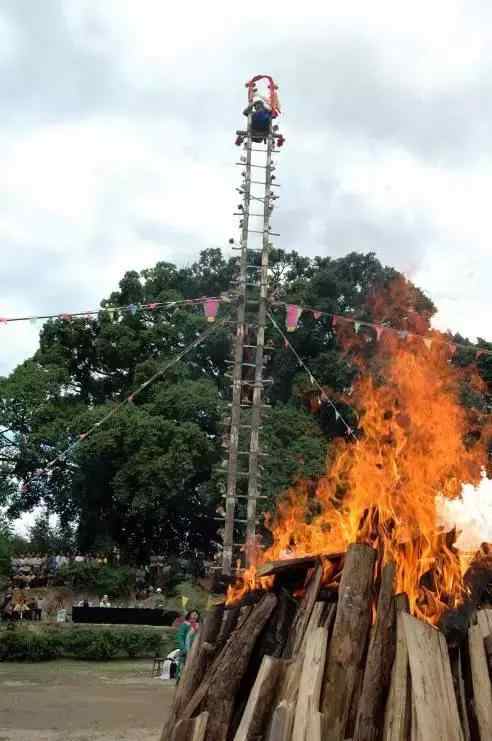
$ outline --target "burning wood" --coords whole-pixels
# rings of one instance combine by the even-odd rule
[[[303,591],[296,597],[284,585],[299,582],[299,560],[267,568],[283,578],[269,591],[259,592],[260,599],[253,604],[236,603],[232,609],[215,608],[207,619],[186,664],[177,692],[173,711],[161,741],[191,737],[211,741],[344,741],[437,741],[486,741],[492,738],[492,689],[487,663],[488,650],[492,649],[492,611],[476,612],[466,638],[463,632],[460,646],[448,646],[443,632],[408,613],[408,598],[395,594],[395,564],[389,562],[380,574],[375,567],[378,552],[364,544],[352,544],[346,554],[336,604],[320,601],[324,570],[321,558],[303,562]],[[298,575],[289,582],[288,571]]]

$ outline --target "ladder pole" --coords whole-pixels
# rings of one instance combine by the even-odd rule
[[[242,373],[242,366],[244,351],[246,309],[247,275],[248,256],[247,252],[248,240],[249,214],[251,195],[251,148],[252,144],[250,118],[248,118],[248,139],[245,184],[243,198],[243,206],[244,212],[241,236],[241,244],[238,299],[237,310],[237,323],[234,347],[234,360],[232,386],[232,399],[226,498],[224,535],[223,540],[223,572],[226,576],[231,574],[233,557],[237,480],[239,435],[241,415]]]
[[[273,134],[270,124],[270,129],[267,141],[265,190],[264,197],[262,250],[261,255],[260,289],[257,319],[257,341],[255,363],[255,373],[252,403],[250,444],[246,535],[246,567],[250,566],[254,563],[256,555],[256,526],[257,504],[260,486],[259,477],[259,459],[260,455],[259,440],[263,399],[263,376],[265,332],[268,298],[268,282],[270,239],[270,205]]]

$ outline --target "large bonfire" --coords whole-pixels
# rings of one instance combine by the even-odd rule
[[[479,384],[470,370],[464,371],[453,362],[454,347],[439,333],[427,331],[425,340],[407,332],[383,332],[378,342],[363,332],[354,338],[352,327],[336,329],[361,372],[350,392],[350,405],[359,411],[355,438],[338,439],[330,448],[324,475],[314,488],[302,481],[289,491],[268,523],[273,543],[268,549],[258,551],[256,563],[229,592],[229,600],[234,600],[250,589],[272,586],[272,577],[258,578],[256,568],[264,562],[290,557],[316,554],[325,555],[342,552],[353,542],[369,544],[377,550],[379,570],[388,560],[396,563],[396,590],[408,594],[412,614],[436,624],[445,609],[458,606],[464,595],[463,575],[453,532],[446,533],[439,520],[439,499],[459,497],[464,484],[478,485],[488,462],[484,419],[479,419],[476,411],[465,408],[459,399],[464,384]],[[328,584],[332,576],[333,562],[327,559],[324,579]]]

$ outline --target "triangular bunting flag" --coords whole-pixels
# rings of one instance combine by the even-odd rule
[[[33,317],[31,318],[30,318],[29,322],[31,326],[37,326],[39,321],[40,323],[42,320],[38,317]]]
[[[83,440],[87,437],[88,433],[83,433],[79,435],[79,440]]]
[[[332,318],[332,328],[336,326],[338,321],[338,317],[337,315],[333,315]]]
[[[8,319],[3,317],[0,317],[0,325],[7,325],[8,323]]]
[[[399,334],[400,338],[405,340],[408,339],[409,333],[407,330],[400,330],[402,331],[398,331],[398,336]]]
[[[426,347],[429,351],[431,350],[433,342],[432,338],[423,337],[423,341]]]
[[[206,299],[203,305],[204,307],[204,312],[208,322],[214,322],[216,318],[218,312],[219,304],[219,299]]]
[[[361,326],[361,323],[358,321],[354,321],[354,330],[356,334],[358,334],[360,330]]]
[[[380,325],[375,325],[374,328],[376,333],[376,337],[377,341],[379,341],[384,331],[384,327]]]
[[[337,422],[340,418],[340,414],[336,408],[335,411],[335,418]]]
[[[303,310],[303,308],[297,305],[291,304],[287,304],[286,323],[286,327],[288,332],[292,332],[296,330],[298,325],[299,320]]]
[[[322,312],[320,311],[313,310],[313,318],[316,320],[320,319],[321,315],[322,317]]]
[[[138,309],[138,306],[134,304],[130,304],[129,306],[128,304],[128,310],[133,316],[137,313]]]
[[[482,356],[486,354],[486,351],[483,349],[478,349],[476,353],[476,359],[478,359]]]
[[[453,356],[456,352],[457,351],[457,347],[454,343],[450,343],[448,347],[449,347],[450,354]]]
[[[134,394],[131,394],[128,398],[127,396],[127,401],[129,404],[133,404],[134,400]]]
[[[313,384],[314,386],[315,380],[312,374],[309,374],[309,380],[312,386]]]
[[[151,311],[152,311],[156,309],[158,305],[156,302],[155,302],[147,304],[147,308]]]

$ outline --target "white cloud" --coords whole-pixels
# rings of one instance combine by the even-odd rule
[[[437,326],[490,337],[488,325],[492,230],[489,223],[490,163],[491,11],[480,2],[418,2],[405,6],[381,2],[368,9],[360,2],[308,2],[300,15],[298,3],[287,3],[279,8],[192,3],[169,6],[157,1],[46,0],[41,13],[19,0],[6,1],[0,15],[0,85],[4,92],[0,144],[0,232],[3,266],[0,276],[0,316],[34,312],[67,311],[94,306],[115,287],[124,270],[144,268],[163,258],[189,264],[204,247],[225,245],[231,232],[238,177],[233,131],[243,123],[244,81],[256,71],[271,72],[278,80],[285,114],[280,121],[288,139],[278,169],[282,197],[274,220],[279,245],[311,255],[374,250],[382,261],[403,270],[428,292],[440,309]],[[36,332],[17,324],[0,328],[7,340],[0,358],[0,372],[6,372],[35,350]]]

